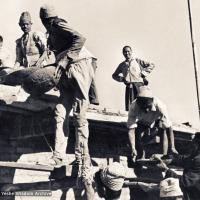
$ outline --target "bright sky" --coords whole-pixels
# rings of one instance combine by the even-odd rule
[[[198,111],[195,84],[192,55],[187,4],[187,0],[87,0],[33,0],[6,0],[1,3],[0,21],[1,27],[1,33],[5,39],[5,45],[13,54],[15,50],[15,40],[22,35],[18,22],[20,15],[23,11],[28,11],[32,14],[33,30],[45,31],[39,19],[39,7],[45,3],[49,3],[55,6],[58,16],[65,18],[71,26],[80,32],[87,38],[86,45],[91,52],[98,58],[98,68],[96,76],[99,91],[100,101],[102,106],[116,109],[124,109],[124,98],[125,86],[121,83],[116,82],[111,78],[112,74],[120,62],[124,59],[121,52],[123,46],[128,45],[132,46],[135,55],[148,61],[154,62],[156,66],[149,79],[150,85],[154,94],[162,100],[167,106],[172,120],[179,123],[190,121],[195,127],[199,127]],[[194,28],[197,48],[197,59],[200,54],[200,15],[199,17],[200,4],[200,0],[192,0],[192,8]]]

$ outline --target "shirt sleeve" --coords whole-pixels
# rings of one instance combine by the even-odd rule
[[[152,63],[142,60],[137,58],[136,61],[138,62],[141,67],[141,72],[144,77],[148,76],[152,71],[155,67],[156,66]]]
[[[137,127],[137,123],[139,119],[139,117],[138,113],[139,115],[138,106],[135,100],[131,105],[129,110],[128,117],[127,125],[128,129],[133,129]]]
[[[46,49],[47,47],[47,40],[45,36],[42,32],[34,32],[33,37],[36,44],[40,52],[41,55]]]
[[[119,82],[123,82],[122,69],[122,62],[117,68],[113,74],[112,73],[112,78],[117,81]]]
[[[184,168],[191,168],[193,164],[192,160],[190,156],[182,155],[176,154],[178,155],[174,155],[174,159],[173,157],[172,162],[171,164],[176,166],[180,166]]]
[[[172,123],[169,117],[168,112],[166,107],[161,101],[156,98],[156,104],[158,105],[156,105],[158,109],[161,114],[160,123],[160,127],[166,129],[164,128],[168,128],[172,126]]]
[[[21,49],[20,40],[19,38],[17,41],[16,39],[16,57],[15,64],[17,64],[18,62],[19,66],[23,65],[23,54]]]

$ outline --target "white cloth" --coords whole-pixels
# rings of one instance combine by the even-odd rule
[[[125,176],[125,169],[120,163],[116,162],[113,163],[103,169],[102,170],[100,176],[101,180],[106,186],[112,190],[117,191],[121,190],[124,182]]]
[[[10,53],[3,47],[0,49],[0,59],[1,67],[13,67],[13,62],[12,62]]]
[[[160,196],[161,198],[170,197],[174,197],[183,196],[183,194],[180,188],[179,184],[179,180],[175,178],[167,178],[160,182]]]
[[[147,112],[140,108],[141,107],[137,104],[137,100],[133,101],[133,102],[130,107],[128,115],[127,127],[130,129],[132,128],[136,128],[138,124],[138,123],[142,125],[148,126],[152,128],[154,125],[156,120],[160,120],[160,127],[163,128],[168,128],[172,126],[172,123],[170,119],[169,118],[168,113],[166,107],[158,98],[154,97],[153,104],[153,106],[151,110]]]

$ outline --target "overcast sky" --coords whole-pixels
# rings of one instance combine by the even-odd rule
[[[45,31],[39,19],[39,7],[45,3],[49,3],[54,6],[59,16],[65,18],[73,28],[77,30],[87,38],[86,45],[91,52],[98,57],[98,68],[96,76],[100,99],[102,106],[122,110],[124,109],[124,98],[125,86],[121,83],[116,82],[111,78],[112,74],[120,62],[124,60],[121,50],[124,45],[129,45],[133,47],[134,54],[138,57],[151,62],[155,63],[156,67],[149,78],[150,85],[154,94],[162,100],[167,106],[172,120],[176,122],[191,122],[195,127],[199,127],[198,111],[196,94],[191,45],[187,4],[187,0],[50,0],[13,0],[1,1],[0,23],[1,25],[1,33],[5,39],[5,45],[13,54],[15,50],[15,40],[22,35],[18,22],[21,12],[28,11],[32,14],[33,30]],[[194,28],[197,50],[197,60],[200,55],[200,16],[198,11],[200,10],[200,0],[192,0],[192,8]]]

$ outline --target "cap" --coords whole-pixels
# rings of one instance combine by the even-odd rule
[[[19,20],[19,24],[24,23],[33,23],[31,21],[31,17],[29,12],[27,11],[26,11],[22,13]]]
[[[140,86],[142,87],[139,87],[138,97],[144,97],[149,98],[153,98],[152,92],[151,91],[149,87],[145,86]]]
[[[125,176],[125,169],[123,165],[117,162],[113,162],[113,163],[102,169],[100,176],[102,182],[110,189],[114,191],[118,191],[121,190],[124,182]]]
[[[180,188],[179,183],[179,179],[173,178],[167,178],[160,182],[160,197],[164,198],[165,197],[174,197],[183,196],[183,194]]]
[[[45,5],[47,4],[43,5],[40,9],[40,18],[46,18],[57,17],[57,15],[53,6],[49,5]]]

